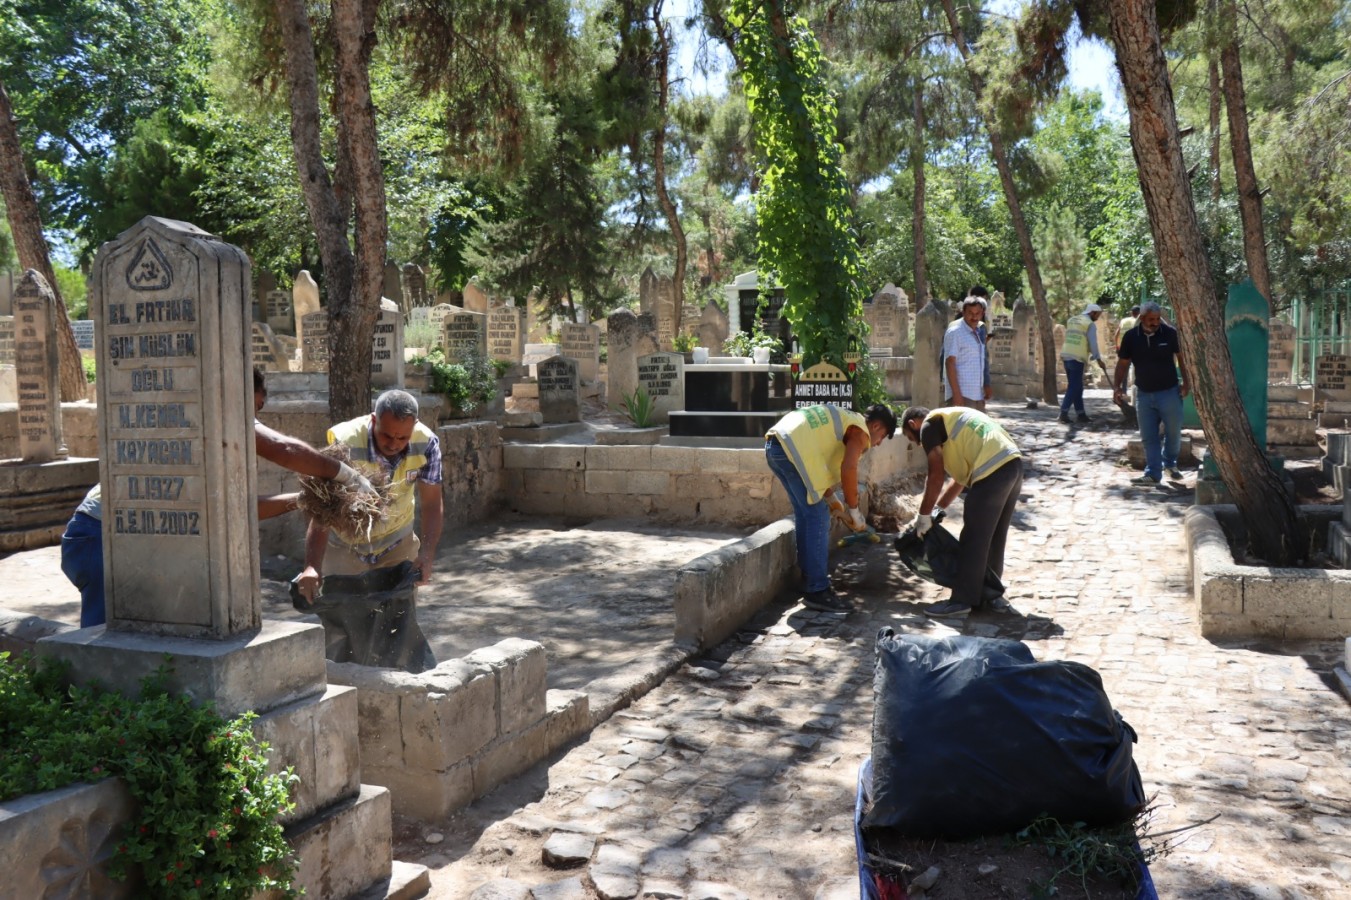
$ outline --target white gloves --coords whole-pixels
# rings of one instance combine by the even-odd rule
[[[855,532],[862,532],[867,530],[867,524],[858,507],[848,507],[847,512],[847,516],[844,523]]]
[[[933,527],[933,516],[926,514],[918,514],[913,524],[916,536],[922,537]]]
[[[340,462],[340,468],[333,480],[350,487],[356,488],[359,493],[373,496],[377,494],[376,490],[368,479],[348,464]]]
[[[825,500],[830,511],[831,515],[844,521],[846,518],[846,505],[844,501],[842,492],[838,491],[833,491],[825,495]]]

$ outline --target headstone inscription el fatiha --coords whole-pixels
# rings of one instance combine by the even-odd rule
[[[475,358],[481,360],[485,358],[487,353],[487,315],[466,310],[452,313],[443,319],[442,328],[442,344],[447,362],[452,363],[463,363]]]
[[[524,310],[515,306],[499,306],[490,310],[487,319],[487,345],[489,359],[515,363],[520,363],[523,354],[524,322]]]
[[[91,276],[90,308],[101,327],[97,351],[105,580],[109,630],[152,632],[199,638],[221,639],[260,628],[255,453],[250,365],[249,262],[243,251],[185,222],[148,217],[99,249]]]
[[[15,329],[15,356],[18,408],[19,456],[24,463],[45,463],[66,456],[63,443],[59,391],[60,377],[55,294],[35,269],[27,269],[17,286],[13,298]]]
[[[599,378],[599,328],[594,325],[571,323],[564,323],[559,332],[559,354],[577,360],[579,377],[583,383],[593,383]]]
[[[83,350],[93,350],[95,341],[95,326],[93,320],[74,320],[69,323],[78,349]]]
[[[539,363],[537,367],[537,377],[540,411],[545,425],[580,421],[580,392],[579,367],[576,359],[560,356],[555,356]]]
[[[404,381],[403,315],[397,303],[382,297],[380,314],[375,323],[372,348],[371,386],[378,389],[403,388]]]
[[[1351,356],[1340,354],[1331,354],[1318,357],[1315,362],[1315,401],[1351,401]]]
[[[300,322],[303,335],[301,343],[301,353],[302,371],[327,373],[328,369],[329,351],[328,333],[329,317],[325,310],[318,310],[306,315]]]
[[[674,353],[655,353],[637,358],[637,387],[646,392],[652,403],[651,424],[665,424],[669,422],[670,412],[684,410],[684,354]]]

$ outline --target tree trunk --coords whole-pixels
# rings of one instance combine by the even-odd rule
[[[369,77],[369,64],[376,41],[375,18],[379,0],[332,0],[337,92],[338,126],[343,135],[351,168],[351,195],[355,216],[355,264],[352,287],[347,294],[329,297],[330,325],[330,414],[339,422],[371,411],[370,374],[375,321],[379,315],[388,236],[385,191]],[[333,362],[340,361],[340,370],[335,372]]]
[[[911,162],[913,173],[914,188],[912,228],[914,251],[914,306],[916,310],[924,307],[928,293],[925,232],[926,202],[925,163],[925,128],[923,78],[916,77],[914,94],[914,138],[911,150]]]
[[[990,141],[992,155],[997,167],[1013,226],[1019,242],[1022,257],[1037,316],[1043,363],[1043,401],[1053,405],[1057,403],[1056,380],[1057,370],[1052,321],[1029,228],[1023,214],[1002,138],[996,125],[982,114]],[[983,92],[983,79],[970,64],[971,54],[955,11],[953,0],[941,0],[950,26],[953,41],[964,60],[978,104]]]
[[[1209,85],[1209,154],[1211,197],[1212,203],[1218,205],[1221,199],[1221,145],[1220,116],[1222,99],[1218,60],[1211,58],[1208,65]],[[1213,227],[1217,238],[1219,226],[1219,217],[1217,213],[1214,218]]]
[[[57,334],[60,379],[59,392],[61,400],[72,402],[86,399],[87,386],[80,355],[69,321],[65,303],[56,280],[42,226],[38,205],[27,176],[16,120],[4,85],[0,81],[0,194],[4,199],[16,252],[22,269],[33,269],[40,273],[49,285],[56,300]]]
[[[1237,388],[1222,319],[1214,314],[1214,286],[1206,258],[1182,152],[1173,97],[1156,18],[1154,0],[1117,0],[1109,5],[1111,30],[1129,114],[1132,144],[1159,265],[1175,311],[1182,350],[1209,449],[1243,517],[1253,551],[1272,566],[1288,565],[1304,556],[1306,545],[1293,502],[1256,443]]]
[[[1232,0],[1223,3],[1222,16],[1229,21],[1230,35],[1221,52],[1221,64],[1223,68],[1223,90],[1231,140],[1231,151],[1238,191],[1245,256],[1250,276],[1258,290],[1270,303],[1272,299],[1271,280],[1262,219],[1262,200],[1253,165],[1241,61],[1237,32],[1237,13]]]
[[[673,297],[676,317],[675,330],[678,334],[684,318],[684,287],[688,253],[685,236],[676,207],[669,194],[667,187],[665,158],[669,94],[669,66],[672,49],[668,27],[661,19],[662,1],[658,0],[652,8],[652,20],[658,43],[658,120],[654,137],[654,172],[655,188],[659,204],[671,230],[675,253],[675,266],[673,276]]]

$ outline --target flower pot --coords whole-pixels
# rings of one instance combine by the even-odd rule
[[[709,356],[709,352],[708,348],[702,347],[696,347],[691,352],[691,362],[694,364],[703,364],[708,362]]]
[[[752,350],[752,358],[755,364],[760,365],[766,365],[770,362],[771,350],[769,347],[757,347]]]

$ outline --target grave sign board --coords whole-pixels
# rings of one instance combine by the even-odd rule
[[[442,324],[442,344],[447,362],[452,363],[463,363],[475,358],[482,360],[487,355],[487,315],[469,311],[457,311],[445,317]]]
[[[253,322],[251,328],[251,356],[253,365],[257,366],[264,371],[287,371],[288,369],[284,363],[284,354],[278,341],[269,327],[263,323]]]
[[[1281,384],[1292,382],[1293,374],[1295,347],[1295,332],[1292,326],[1277,318],[1271,318],[1269,324],[1268,383]]]
[[[382,298],[380,314],[375,324],[372,348],[371,385],[375,389],[402,388],[404,384],[404,361],[403,316],[397,302]]]
[[[487,319],[487,345],[489,358],[514,363],[520,363],[523,352],[524,324],[524,310],[514,306],[499,306],[490,310]]]
[[[95,332],[94,321],[87,320],[74,320],[69,323],[78,349],[83,350],[93,350],[95,345]]]
[[[13,365],[15,356],[15,325],[13,316],[0,316],[0,366]]]
[[[559,351],[560,355],[577,360],[579,376],[584,383],[593,383],[599,378],[599,328],[594,325],[571,323],[564,323],[559,331]]]
[[[255,459],[248,309],[250,266],[243,251],[183,222],[148,217],[99,249],[91,275],[90,309],[99,326],[97,384],[108,628],[219,640],[260,628]]]
[[[273,289],[266,293],[264,298],[265,320],[274,333],[283,334],[294,334],[295,321],[293,309],[293,298],[291,293],[283,289]]]
[[[821,362],[802,372],[793,382],[792,403],[794,408],[824,404],[833,405],[854,410],[854,386],[852,378],[839,368],[826,362]]]
[[[644,390],[652,402],[652,424],[665,424],[669,422],[669,413],[684,410],[684,354],[674,353],[657,353],[637,357],[637,388]]]
[[[989,354],[991,373],[1005,375],[1020,375],[1018,363],[1015,353],[1015,344],[1016,330],[1011,327],[995,327],[987,340],[987,350]]]
[[[1351,401],[1351,356],[1338,354],[1321,356],[1317,358],[1315,366],[1315,401]]]
[[[47,463],[64,456],[59,390],[60,378],[56,322],[55,295],[36,270],[28,269],[16,288],[13,298],[15,329],[15,356],[18,408],[18,445],[20,459],[27,463]]]
[[[427,308],[427,320],[438,340],[444,340],[444,322],[449,315],[462,311],[460,307],[443,303]]]
[[[579,366],[576,360],[568,357],[554,356],[539,363],[537,367],[537,380],[539,391],[539,404],[543,422],[549,424],[580,421],[580,395]]]
[[[319,310],[308,314],[301,321],[302,336],[301,350],[302,372],[327,372],[329,356],[328,329],[329,319],[327,311]]]

